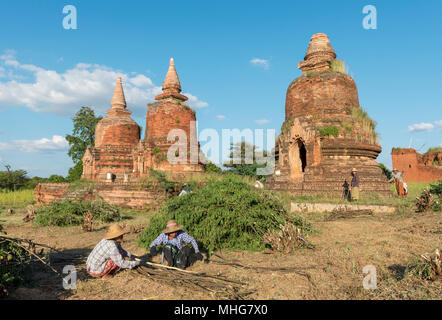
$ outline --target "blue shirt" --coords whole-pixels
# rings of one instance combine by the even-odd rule
[[[185,232],[181,230],[180,230],[172,241],[175,243],[171,243],[176,246],[181,250],[183,246],[182,242],[185,241],[183,242],[191,243],[196,253],[200,252],[199,251],[198,246],[194,238],[189,235]],[[156,246],[162,244],[168,244],[169,242],[168,234],[162,233],[150,244],[150,247]]]

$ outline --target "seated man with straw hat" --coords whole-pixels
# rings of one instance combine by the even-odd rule
[[[171,220],[167,222],[166,227],[162,232],[150,245],[150,256],[154,256],[157,252],[156,247],[161,244],[164,245],[162,252],[162,264],[165,258],[169,266],[176,267],[183,269],[189,266],[197,260],[203,260],[203,256],[199,251],[198,246],[195,239],[182,230],[183,226],[179,226],[175,220]],[[195,253],[192,253],[190,246],[183,246],[182,241],[192,244]]]
[[[131,269],[140,264],[140,261],[128,261],[123,258],[127,257],[130,258],[135,256],[126,251],[120,246],[123,239],[123,235],[126,233],[117,223],[110,226],[108,231],[104,238],[97,244],[88,257],[86,264],[88,273],[94,277],[102,277],[102,279],[109,279],[118,271],[122,268],[127,268]]]

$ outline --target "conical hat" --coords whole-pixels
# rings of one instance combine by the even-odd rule
[[[166,229],[163,230],[162,233],[170,233],[178,231],[182,229],[183,227],[184,226],[179,226],[176,221],[177,220],[169,220],[166,225]]]
[[[104,238],[108,240],[114,239],[118,237],[127,233],[117,224],[114,224],[110,226],[107,233]]]

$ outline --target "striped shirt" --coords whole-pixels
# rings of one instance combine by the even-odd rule
[[[182,231],[178,231],[177,236],[173,239],[176,240],[176,246],[181,250],[183,246],[182,243],[183,241],[189,243],[191,243],[196,253],[200,252],[199,251],[198,246],[194,238],[187,234],[186,232]],[[162,233],[150,244],[150,247],[157,246],[161,244],[165,245],[169,243],[168,234]]]
[[[89,271],[93,273],[100,274],[105,268],[106,264],[109,259],[113,261],[115,264],[121,268],[127,268],[131,269],[138,263],[135,261],[128,261],[124,260],[125,255],[130,258],[131,254],[123,249],[119,243],[114,240],[110,240],[102,239],[95,247],[92,251],[88,257],[86,264]]]

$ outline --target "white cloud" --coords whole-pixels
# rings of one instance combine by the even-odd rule
[[[198,98],[189,93],[184,93],[182,94],[188,97],[187,104],[193,108],[197,109],[207,107],[208,105],[208,103],[203,101],[198,100]]]
[[[435,125],[438,127],[442,127],[442,120],[437,120],[439,121],[435,121]]]
[[[261,125],[266,124],[270,122],[270,120],[266,119],[261,119],[259,120],[255,120],[255,124],[256,123]]]
[[[250,63],[256,66],[259,66],[265,68],[263,69],[268,69],[269,67],[269,61],[264,59],[254,58],[251,61],[250,59]]]
[[[433,124],[429,123],[418,123],[420,124],[415,124],[408,126],[408,131],[411,132],[429,131],[433,130],[435,126]]]
[[[27,152],[40,152],[61,151],[66,151],[69,145],[65,138],[61,136],[57,135],[53,135],[52,139],[43,138],[38,140],[14,140],[10,142],[0,142],[0,150],[9,150]]]
[[[146,111],[146,103],[153,102],[156,95],[162,92],[161,87],[154,84],[151,79],[142,74],[134,73],[126,73],[106,66],[95,64],[78,63],[76,66],[61,73],[53,70],[49,70],[33,65],[20,63],[17,59],[14,51],[9,50],[0,56],[0,78],[4,79],[0,83],[0,106],[25,106],[36,112],[43,112],[71,116],[82,106],[89,106],[102,115],[110,108],[110,104],[117,77],[121,76],[123,80],[123,86],[128,107],[132,111],[138,116],[144,116]],[[199,100],[195,95],[187,94],[190,105],[196,108],[207,107],[207,103]]]
[[[226,116],[222,115],[217,115],[216,118],[219,118],[217,119],[222,120],[226,119]]]

